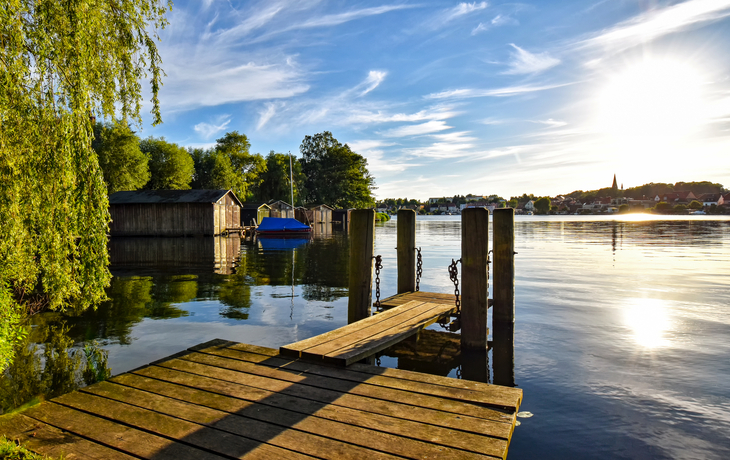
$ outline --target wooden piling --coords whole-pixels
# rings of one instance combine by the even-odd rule
[[[514,210],[510,208],[503,208],[494,210],[493,225],[493,296],[494,300],[493,313],[493,329],[497,330],[496,323],[504,323],[513,324],[515,317],[514,285],[515,281],[514,248]]]
[[[461,309],[462,349],[485,349],[487,345],[487,308],[488,280],[487,264],[488,256],[488,235],[489,211],[485,208],[467,208],[462,211],[462,228],[461,267],[462,271],[461,280]]]
[[[397,292],[399,293],[415,291],[415,275],[416,274],[415,247],[416,213],[412,210],[399,210],[397,214]]]
[[[375,210],[352,210],[350,217],[349,242],[350,248],[348,316],[348,324],[370,316],[372,297],[372,273],[373,261]]]

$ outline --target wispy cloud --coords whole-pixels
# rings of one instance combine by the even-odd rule
[[[194,131],[198,133],[202,138],[207,140],[211,138],[218,133],[226,129],[226,127],[230,124],[231,120],[229,115],[219,115],[213,123],[201,122],[194,126]]]
[[[269,120],[273,117],[277,110],[277,103],[273,102],[267,102],[262,110],[259,111],[259,118],[256,129],[259,130],[263,128]]]
[[[550,118],[546,120],[539,120],[533,121],[536,123],[543,124],[548,126],[552,128],[563,127],[561,126],[566,126],[568,123],[564,121],[556,120]]]
[[[452,128],[443,121],[428,121],[428,122],[415,125],[411,125],[403,126],[387,130],[379,134],[385,137],[400,137],[417,136],[441,131]]]
[[[514,96],[532,92],[548,90],[571,85],[574,83],[560,83],[562,84],[538,85],[522,85],[490,89],[474,89],[466,88],[442,91],[438,93],[434,93],[424,96],[425,99],[464,99],[482,97],[503,97]]]
[[[679,32],[700,23],[719,20],[730,16],[730,0],[691,0],[671,6],[646,12],[603,31],[597,35],[580,42],[578,46],[597,46],[619,50],[626,49],[671,33]]]
[[[417,157],[424,157],[436,159],[456,159],[471,155],[475,146],[472,142],[476,140],[474,137],[469,136],[469,132],[464,131],[439,134],[433,134],[430,137],[437,141],[425,146],[405,149],[403,150],[408,154]]]
[[[363,96],[376,88],[384,80],[388,73],[384,71],[377,71],[371,70],[369,73],[367,78],[359,85],[355,89],[355,91],[358,91],[360,96]]]
[[[562,61],[558,59],[550,56],[546,53],[534,54],[527,51],[514,44],[510,44],[515,50],[512,54],[512,58],[509,64],[509,69],[503,74],[528,74],[539,73],[557,65]]]
[[[464,17],[481,10],[485,10],[488,6],[487,2],[479,2],[467,3],[463,2],[451,8],[440,11],[428,21],[426,22],[425,27],[427,29],[435,30],[443,27],[455,20]]]
[[[378,15],[394,11],[418,7],[415,5],[382,5],[384,6],[373,7],[349,11],[349,12],[327,15],[317,18],[313,18],[306,20],[300,24],[292,25],[289,29],[302,28],[308,28],[330,26],[338,25],[364,17]]]

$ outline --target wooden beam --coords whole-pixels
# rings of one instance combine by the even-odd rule
[[[415,291],[415,277],[416,273],[415,252],[415,247],[416,213],[412,210],[399,210],[397,215],[397,293]]]
[[[462,213],[462,244],[461,307],[462,349],[485,349],[487,345],[487,314],[488,274],[487,270],[488,250],[488,235],[489,211],[485,208],[465,208]]]
[[[350,250],[349,279],[348,317],[348,324],[370,316],[371,311],[373,254],[374,248],[374,233],[375,211],[371,209],[367,210],[351,210],[351,223],[349,236]]]

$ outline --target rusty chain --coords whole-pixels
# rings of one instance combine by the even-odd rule
[[[382,263],[382,255],[378,255],[374,256],[375,262],[375,270],[376,280],[375,278],[376,286],[376,297],[375,306],[377,311],[381,311],[380,294],[380,270],[383,268]]]
[[[415,291],[420,291],[420,281],[423,271],[423,264],[421,252],[421,248],[419,246],[418,248],[414,248],[417,252],[417,259],[416,280],[416,284]]]
[[[452,263],[450,264],[448,269],[450,278],[454,284],[455,288],[454,292],[455,296],[455,304],[457,313],[460,313],[460,296],[458,275],[458,271],[457,264],[461,262],[461,258],[457,260],[452,259]]]

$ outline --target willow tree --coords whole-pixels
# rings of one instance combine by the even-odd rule
[[[106,240],[109,217],[106,189],[96,155],[91,147],[95,117],[110,119],[114,116],[141,124],[142,79],[150,79],[153,124],[161,121],[157,94],[162,74],[154,31],[165,26],[164,14],[170,5],[153,0],[3,0],[0,16],[0,230],[0,370],[10,362],[12,345],[19,337],[20,323],[27,314],[43,308],[62,310],[69,307],[86,308],[105,298],[104,288],[110,280]]]

